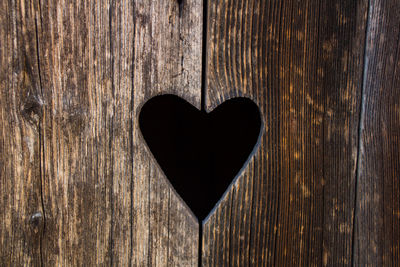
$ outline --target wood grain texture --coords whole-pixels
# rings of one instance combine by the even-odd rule
[[[213,214],[204,222],[202,259],[205,266],[325,266],[350,265],[352,261],[352,251],[359,121],[363,75],[364,51],[368,1],[246,1],[220,0],[210,2],[208,13],[206,108],[210,111],[225,100],[238,96],[250,97],[259,105],[264,122],[264,128],[260,144],[246,167]]]
[[[400,120],[400,44],[399,40],[400,32],[400,1],[378,1],[374,0],[370,2],[366,55],[365,77],[363,99],[363,110],[361,118],[359,173],[357,185],[357,195],[355,241],[354,260],[355,266],[400,266],[400,260]]]
[[[7,208],[1,210],[0,249],[1,265],[18,265],[42,262],[43,266],[91,266],[130,265],[134,266],[197,265],[198,243],[198,222],[171,187],[147,148],[139,130],[137,117],[143,103],[152,96],[164,93],[173,93],[183,97],[194,105],[200,108],[201,69],[202,1],[61,1],[2,1],[1,6],[1,108],[2,112],[1,173],[1,192],[0,205]],[[34,235],[26,221],[33,212],[41,210],[43,198],[44,230]]]
[[[132,1],[8,0],[0,2],[0,208],[0,266],[108,266],[112,265],[151,266],[196,266],[198,261],[198,222],[168,182],[146,145],[139,130],[138,117],[141,106],[153,95],[175,93],[200,109],[201,95],[202,1],[188,0]],[[274,1],[209,0],[206,66],[206,110],[210,111],[227,99],[239,96],[249,97],[259,105],[264,124],[260,142],[243,171],[212,214],[203,222],[202,259],[204,266],[326,266],[347,265],[396,266],[400,264],[400,115],[399,67],[400,3],[394,0]]]
[[[41,262],[41,236],[43,228],[41,193],[41,144],[39,138],[41,125],[40,121],[42,101],[40,97],[41,89],[39,79],[35,30],[36,15],[29,2],[19,1],[1,1],[0,6],[0,110],[1,117],[0,122],[1,139],[0,146],[0,266],[39,266]]]

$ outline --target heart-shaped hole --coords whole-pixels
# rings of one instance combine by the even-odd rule
[[[227,188],[247,162],[259,139],[262,125],[259,109],[254,102],[246,98],[234,98],[225,102],[209,113],[199,110],[181,98],[173,95],[163,95],[154,97],[144,104],[139,115],[139,125],[144,138],[154,157],[175,189],[197,217],[201,220],[205,218],[223,195]]]

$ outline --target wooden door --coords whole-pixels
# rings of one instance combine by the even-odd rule
[[[319,1],[230,0],[198,1],[194,0],[120,1],[5,0],[0,2],[0,130],[0,265],[64,266],[199,266],[332,266],[347,265],[396,266],[400,264],[400,77],[399,70],[400,2],[395,0]],[[250,98],[259,106],[263,123],[260,144],[238,177],[213,212],[205,221],[199,222],[172,187],[146,145],[139,129],[138,116],[143,104],[154,96],[167,93],[180,96],[196,107],[211,111],[226,100],[239,96]]]

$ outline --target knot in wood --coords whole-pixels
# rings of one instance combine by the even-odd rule
[[[43,227],[43,214],[39,211],[40,212],[36,212],[30,216],[29,223],[32,230],[35,234],[37,234],[42,231]]]
[[[40,118],[42,114],[43,101],[42,100],[39,96],[35,95],[28,95],[24,102],[22,111],[22,115],[23,115],[25,119],[33,124],[35,124],[39,123]]]

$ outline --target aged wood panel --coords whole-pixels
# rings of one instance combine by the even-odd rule
[[[221,0],[210,1],[208,12],[206,108],[208,112],[227,99],[238,96],[245,96],[252,99],[259,105],[264,122],[263,134],[260,146],[252,157],[248,165],[230,189],[216,211],[204,222],[202,260],[205,266],[293,266],[350,265],[352,261],[352,246],[359,122],[364,58],[364,49],[368,1],[246,1]]]
[[[46,266],[86,266],[105,265],[163,266],[168,264],[183,266],[197,265],[198,247],[198,222],[171,187],[147,148],[139,130],[137,117],[142,104],[153,95],[164,93],[175,93],[200,108],[201,79],[202,1],[57,1],[37,0],[33,1],[2,1],[0,14],[1,66],[1,183],[0,214],[1,265],[42,264]],[[29,225],[29,217],[37,211],[44,213],[44,220],[36,219]]]
[[[143,103],[154,95],[165,93],[178,94],[200,109],[201,83],[202,2],[193,0],[178,1],[33,1],[1,1],[0,6],[0,108],[1,112],[0,177],[0,265],[74,265],[197,266],[198,240],[197,220],[169,184],[144,142],[139,130],[137,117]],[[237,96],[249,97],[259,104],[264,123],[260,146],[213,214],[204,221],[202,259],[204,266],[288,265],[292,266],[339,265],[359,265],[396,266],[400,264],[400,189],[399,176],[400,96],[398,87],[400,5],[396,0],[322,1],[250,1],[218,0],[209,2],[208,17],[206,92],[206,110],[210,111],[225,100]]]
[[[400,28],[400,1],[378,1],[372,0],[370,5],[366,53],[366,60],[363,99],[363,110],[361,120],[359,175],[357,185],[357,195],[354,260],[355,266],[400,266],[400,184],[399,180],[400,174],[400,92],[399,88],[400,80]]]
[[[40,154],[42,145],[39,138],[41,126],[40,120],[42,101],[40,95],[41,91],[36,48],[36,15],[29,2],[19,1],[1,1],[0,6],[0,110],[1,114],[0,125],[1,132],[0,153],[0,266],[10,266],[11,261],[16,266],[41,265],[41,236],[43,224],[41,193],[41,173]]]

